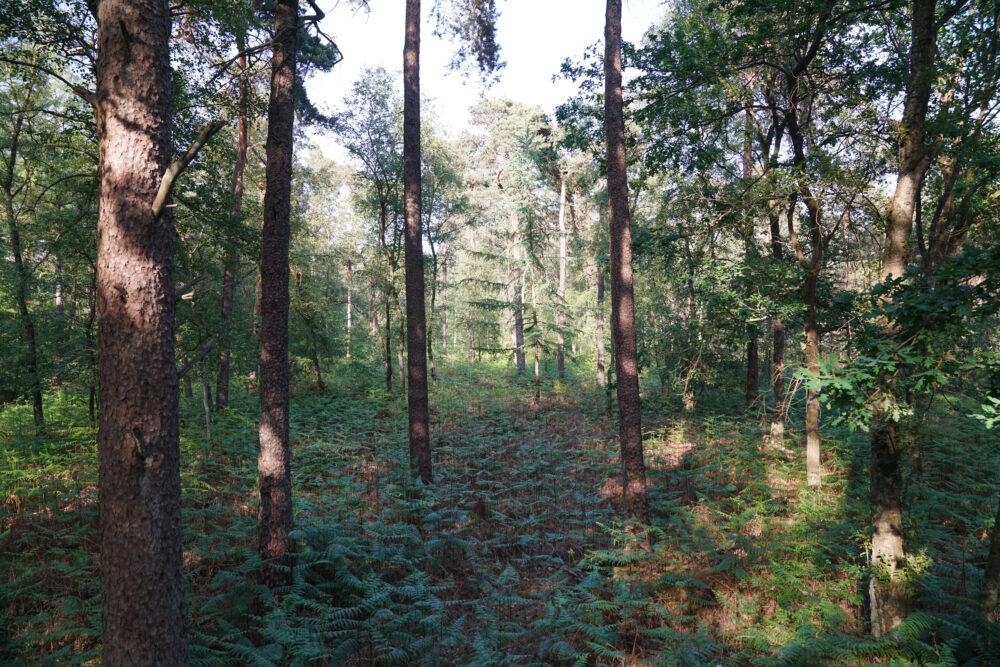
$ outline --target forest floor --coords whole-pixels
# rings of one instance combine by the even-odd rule
[[[299,388],[293,401],[292,439],[297,543],[293,586],[273,594],[255,584],[256,398],[243,390],[207,431],[198,399],[182,399],[182,466],[186,568],[193,663],[200,664],[752,664],[949,664],[987,654],[997,627],[976,625],[973,610],[1000,460],[973,423],[932,422],[922,473],[908,484],[909,547],[923,565],[915,613],[899,636],[879,641],[866,638],[863,607],[866,470],[866,435],[825,432],[823,488],[807,490],[797,432],[790,430],[784,447],[765,447],[760,419],[741,411],[735,397],[705,396],[696,417],[682,416],[655,394],[645,397],[644,421],[654,545],[651,553],[619,520],[618,449],[604,389],[582,381],[546,378],[541,401],[532,401],[532,385],[493,365],[445,365],[431,391],[435,486],[416,488],[408,473],[405,401],[379,387],[375,368],[346,364],[329,374],[333,385],[322,392]],[[35,435],[27,405],[0,410],[0,663],[77,664],[97,661],[100,647],[95,429],[88,424],[81,395],[53,392],[45,435]]]

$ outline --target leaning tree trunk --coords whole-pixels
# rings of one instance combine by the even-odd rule
[[[565,338],[564,334],[565,322],[565,306],[567,271],[567,239],[565,219],[566,199],[566,191],[565,172],[560,175],[561,187],[559,217],[559,271],[558,294],[557,323],[557,361],[558,375],[561,380],[565,377]]]
[[[173,279],[175,240],[173,213],[168,207],[157,217],[151,208],[170,160],[173,87],[170,65],[170,8],[167,0],[102,0],[98,5],[97,112],[100,156],[97,264],[97,310],[100,375],[99,382],[98,481],[103,663],[110,665],[179,665],[188,663],[188,639],[184,595],[178,417],[178,383],[174,349],[175,303]]]
[[[293,524],[289,436],[289,364],[288,351],[290,203],[293,152],[294,96],[298,23],[298,0],[278,0],[275,9],[275,46],[273,54],[266,148],[266,184],[262,241],[261,278],[260,441],[258,461],[260,503],[259,518],[259,552],[263,561],[262,582],[270,588],[290,582],[289,557],[292,545],[289,536]]]
[[[233,308],[235,289],[235,274],[237,259],[236,243],[228,239],[224,267],[220,316],[223,333],[220,348],[216,395],[216,408],[221,411],[228,407],[232,340],[232,335],[230,319]],[[246,68],[247,63],[245,54],[239,58],[240,72],[238,111],[238,128],[237,151],[233,183],[233,203],[230,215],[231,221],[235,224],[241,216],[248,148],[248,88]],[[245,34],[241,33],[237,39],[237,48],[242,52],[245,48]]]
[[[622,481],[625,515],[649,524],[649,513],[642,439],[632,268],[632,258],[623,108],[621,58],[621,0],[607,0],[606,11],[604,71],[605,77],[605,125],[607,141],[607,175],[610,210],[610,244],[612,319],[614,335],[621,454],[623,473]]]
[[[919,203],[920,185],[930,163],[924,137],[927,112],[934,79],[931,75],[936,54],[937,20],[935,13],[936,0],[913,0],[909,76],[903,114],[898,129],[897,185],[888,210],[885,241],[883,245],[881,274],[883,280],[904,275],[909,262],[914,212]],[[910,598],[904,579],[905,555],[902,528],[903,516],[900,425],[880,407],[876,407],[872,416],[870,501],[872,512],[872,540],[871,559],[873,570],[870,576],[869,594],[872,634],[882,637],[902,623],[908,611]],[[887,400],[897,392],[894,377],[887,373],[881,380],[879,390]],[[896,333],[887,322],[883,332],[890,337]],[[885,401],[878,400],[874,405],[881,406]]]

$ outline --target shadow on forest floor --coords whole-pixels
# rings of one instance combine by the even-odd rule
[[[646,409],[648,478],[656,541],[652,554],[638,548],[633,531],[616,520],[620,504],[617,447],[602,388],[546,377],[543,398],[535,403],[532,383],[501,369],[442,364],[431,394],[435,486],[416,487],[408,474],[404,400],[384,392],[375,370],[356,364],[330,375],[340,380],[325,393],[298,393],[293,402],[292,438],[297,544],[294,585],[273,595],[256,585],[256,400],[243,391],[206,434],[197,403],[185,404],[182,431],[185,551],[193,663],[200,664],[392,663],[471,664],[719,664],[836,664],[894,660],[926,664],[973,656],[982,630],[963,618],[978,580],[977,563],[989,510],[962,491],[986,492],[996,474],[963,449],[979,432],[955,433],[951,421],[937,423],[935,447],[927,447],[925,476],[910,485],[912,548],[927,557],[918,610],[940,599],[938,621],[917,613],[905,635],[880,642],[866,639],[859,590],[864,568],[865,438],[831,432],[824,441],[824,487],[817,493],[805,489],[803,457],[790,431],[785,448],[763,447],[759,423],[731,411],[688,418]],[[0,593],[6,616],[0,630],[0,660],[58,665],[97,659],[100,638],[96,558],[96,453],[81,396],[56,397],[47,436],[29,436],[30,414],[9,408],[1,415],[3,513],[0,517]],[[256,645],[245,639],[252,628],[260,637]]]

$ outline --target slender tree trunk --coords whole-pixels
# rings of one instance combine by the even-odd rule
[[[64,305],[63,282],[63,275],[61,258],[58,253],[53,253],[54,267],[54,279],[55,277],[54,292],[55,320],[59,331],[63,331],[66,325],[66,321]]]
[[[776,313],[772,319],[772,366],[771,381],[774,398],[774,409],[771,416],[770,435],[770,440],[773,445],[783,444],[785,421],[785,385],[784,368],[785,328],[780,314]],[[781,211],[776,203],[772,203],[769,214],[771,250],[775,263],[780,264],[783,260],[783,247],[780,234]]]
[[[523,322],[524,300],[524,286],[521,263],[521,250],[519,246],[515,251],[515,263],[513,280],[514,290],[514,331],[515,359],[517,371],[523,374],[526,369],[524,346],[524,327]],[[512,224],[515,242],[519,244],[519,221],[518,216],[515,212],[512,216]]]
[[[398,324],[397,349],[397,362],[399,389],[402,396],[407,397],[407,369],[406,356],[407,334],[406,318],[403,312],[402,307],[397,293],[396,302],[396,311]]]
[[[210,442],[211,436],[211,415],[212,401],[210,379],[210,368],[207,362],[208,357],[203,363],[204,370],[202,375],[203,395],[203,407],[205,426],[206,440]]]
[[[174,348],[175,302],[173,279],[175,235],[171,208],[156,220],[151,207],[171,158],[171,122],[173,111],[173,85],[170,66],[170,9],[166,0],[102,0],[98,5],[97,111],[100,156],[97,267],[97,312],[100,373],[98,450],[103,663],[109,665],[186,665],[189,660],[184,593],[179,460],[178,387]]]
[[[756,329],[752,329],[748,336],[748,340],[746,348],[746,356],[747,362],[745,390],[745,400],[747,407],[752,406],[759,394],[759,353],[758,336]]]
[[[27,304],[27,294],[30,272],[24,262],[19,230],[13,205],[13,181],[18,150],[19,136],[23,126],[24,116],[19,113],[11,138],[11,147],[6,167],[6,178],[3,184],[4,198],[4,208],[16,276],[15,295],[20,320],[25,333],[26,355],[26,368],[32,400],[34,424],[39,427],[44,423],[41,383],[38,365],[38,352],[34,324]]]
[[[426,336],[427,346],[427,360],[431,379],[436,381],[436,376],[433,351],[433,344],[434,319],[436,315],[436,303],[438,287],[438,280],[437,282],[438,269],[436,254],[433,259],[432,282],[431,290],[430,309],[427,324],[427,330],[431,333]]]
[[[605,369],[604,315],[605,279],[603,265],[597,261],[597,308],[596,341],[597,379],[598,385],[605,386],[606,382]]]
[[[605,77],[605,124],[607,140],[607,170],[610,211],[610,236],[612,323],[614,336],[621,453],[623,473],[622,483],[626,516],[649,524],[649,513],[642,439],[632,271],[632,255],[623,108],[621,61],[621,0],[607,0],[606,13],[604,69]]]
[[[369,337],[374,339],[379,328],[377,305],[377,289],[373,278],[371,285],[369,304]]]
[[[986,563],[984,569],[984,586],[981,604],[982,614],[987,617],[996,606],[1000,595],[1000,504],[999,502],[990,540],[990,545]]]
[[[385,298],[385,343],[384,347],[385,361],[385,375],[386,389],[387,393],[391,393],[392,389],[392,380],[393,374],[391,356],[391,315],[389,298],[388,293]]]
[[[540,399],[540,336],[538,336],[538,324],[537,311],[532,308],[532,317],[533,327],[535,331],[534,352],[534,374],[535,378],[534,397],[536,404]]]
[[[275,9],[275,38],[277,42],[273,52],[266,149],[267,157],[261,271],[260,443],[258,461],[260,503],[259,524],[259,551],[263,561],[262,582],[270,588],[289,583],[289,556],[292,546],[289,536],[293,523],[289,431],[289,360],[288,356],[290,204],[293,151],[294,99],[298,22],[298,0],[278,0]]]
[[[897,185],[887,213],[886,239],[883,245],[881,273],[883,280],[903,275],[909,263],[914,212],[919,204],[920,185],[930,163],[924,137],[927,112],[934,79],[930,74],[934,66],[937,34],[936,0],[913,0],[908,83],[902,118],[898,128]],[[870,577],[869,594],[872,634],[883,636],[901,624],[908,611],[910,598],[904,579],[905,555],[902,528],[903,516],[900,425],[881,409],[875,408],[872,419],[870,500],[872,511],[872,572]],[[880,391],[888,398],[896,393],[895,380],[887,373],[881,381]],[[887,322],[884,333],[891,337],[895,333]]]
[[[348,259],[347,266],[347,341],[346,358],[351,359],[352,333],[352,322],[353,306],[352,301],[353,279],[353,267],[352,262]]]
[[[474,342],[473,321],[471,309],[467,315],[467,360],[470,364],[474,362]]]
[[[447,357],[447,314],[446,299],[447,277],[447,262],[443,261],[441,267],[442,271],[441,298],[441,326],[442,344],[441,353],[443,357]]]
[[[565,321],[565,306],[567,271],[567,237],[565,220],[566,200],[566,190],[565,173],[561,173],[560,177],[561,185],[559,217],[559,273],[557,319],[557,363],[558,375],[561,380],[565,377],[565,339],[564,335]]]
[[[748,408],[756,402],[759,392],[759,359],[758,340],[759,336],[756,325],[750,323],[746,351],[746,362],[745,403]],[[743,158],[743,173],[744,179],[748,184],[753,174],[752,151],[753,117],[752,111],[748,108],[746,114],[746,122]],[[751,221],[749,229],[745,230],[744,241],[745,256],[747,260],[756,255],[753,238],[753,224]]]
[[[232,335],[230,319],[233,308],[235,291],[235,275],[237,259],[236,243],[228,239],[223,270],[223,278],[220,316],[223,334],[220,344],[220,351],[216,393],[216,406],[219,411],[223,410],[228,406],[232,341]],[[244,190],[244,179],[248,150],[248,88],[246,67],[247,63],[245,55],[241,55],[239,59],[240,72],[238,110],[238,128],[237,151],[233,182],[233,203],[230,215],[233,225],[238,222],[241,215]],[[237,47],[240,52],[245,50],[245,34],[239,33],[237,40]]]
[[[808,389],[807,396],[805,427],[806,431],[806,458],[807,480],[810,487],[819,488],[821,481],[819,418],[820,414],[820,403],[816,390]],[[804,325],[806,342],[805,349],[805,364],[810,373],[819,374],[819,334],[816,317],[816,291],[818,275],[816,271],[806,272],[803,291],[803,302],[806,307]]]

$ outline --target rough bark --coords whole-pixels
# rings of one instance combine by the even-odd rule
[[[607,0],[606,13],[604,70],[605,78],[605,125],[607,141],[607,175],[610,210],[610,245],[612,320],[614,335],[620,442],[623,474],[622,479],[625,516],[649,523],[649,514],[642,440],[632,269],[632,257],[623,107],[621,59],[621,0]]]
[[[605,386],[606,382],[605,367],[604,317],[605,278],[603,265],[597,261],[597,296],[596,349],[597,381],[599,386]]]
[[[404,248],[405,255],[409,440],[412,472],[426,484],[432,483],[427,370],[427,343],[424,295],[425,289],[422,237],[421,195],[420,98],[419,75],[420,31],[420,0],[406,0],[406,32],[404,50],[404,144],[403,150],[406,232]]]
[[[229,321],[233,309],[235,289],[235,275],[237,259],[236,244],[230,240],[227,244],[224,262],[220,317],[223,333],[220,345],[219,362],[216,385],[216,408],[221,411],[228,407],[232,340],[231,326]],[[246,79],[246,55],[240,55],[239,62],[241,74],[239,83],[237,151],[233,181],[233,204],[229,215],[233,223],[237,222],[241,215],[244,190],[244,179],[248,150],[248,85]],[[237,40],[237,48],[242,52],[245,48],[245,36],[241,35]]]
[[[566,202],[566,190],[565,173],[560,176],[561,185],[559,219],[559,272],[557,318],[557,361],[558,375],[561,380],[565,377],[565,339],[564,335],[565,321],[565,305],[567,270],[567,237],[565,220]]]
[[[931,75],[936,54],[937,27],[935,13],[936,0],[913,0],[908,82],[903,114],[898,129],[897,184],[888,210],[885,241],[883,245],[881,275],[883,280],[903,275],[909,262],[914,212],[919,204],[920,185],[930,163],[924,137],[928,105],[934,81]],[[872,634],[882,637],[903,622],[909,608],[909,594],[902,579],[905,557],[902,527],[901,443],[898,434],[900,427],[877,407],[873,412],[871,451],[872,565],[869,590]],[[888,374],[881,383],[880,390],[887,399],[896,393],[895,381]],[[887,323],[884,331],[888,337],[895,334]]]
[[[290,204],[293,151],[294,101],[298,21],[298,0],[278,0],[275,9],[275,44],[271,65],[271,80],[266,147],[266,184],[262,241],[261,278],[260,441],[258,461],[260,505],[259,518],[259,552],[263,561],[262,582],[271,588],[290,582],[288,566],[291,543],[289,539],[293,521],[289,435],[289,362],[288,356]]]
[[[189,663],[183,575],[178,429],[178,384],[174,350],[175,302],[173,279],[175,240],[173,215],[170,208],[156,221],[151,207],[171,158],[171,125],[173,98],[169,48],[170,12],[166,0],[101,0],[98,8],[97,113],[100,155],[97,266],[97,320],[100,373],[99,382],[98,481],[103,664],[111,665],[180,665]]]

